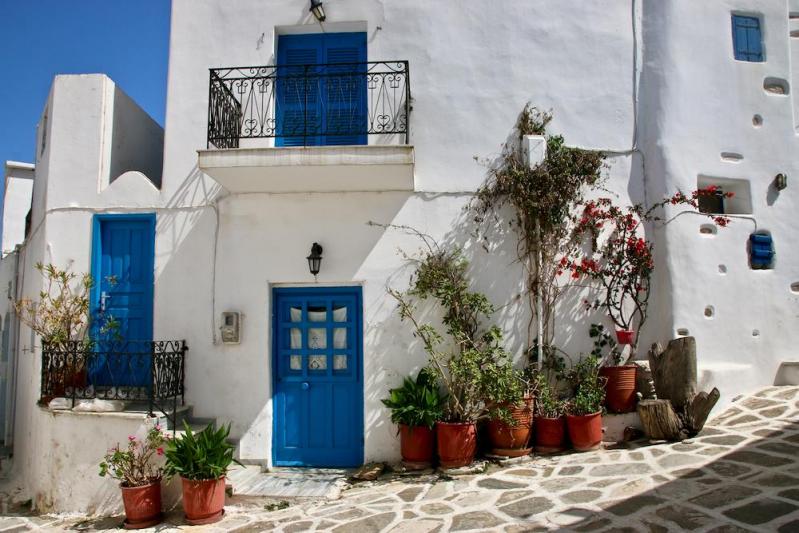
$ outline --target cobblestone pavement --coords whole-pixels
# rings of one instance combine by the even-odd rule
[[[482,474],[448,478],[433,475],[411,478],[386,475],[378,481],[358,484],[343,492],[339,500],[296,503],[284,509],[268,511],[263,500],[230,501],[223,522],[195,529],[181,524],[180,512],[173,512],[157,531],[189,530],[246,532],[271,530],[289,532],[316,530],[363,533],[381,531],[404,532],[461,531],[630,531],[657,532],[686,530],[708,532],[768,531],[799,532],[799,387],[771,387],[736,402],[693,439],[680,443],[633,443],[624,448],[549,457],[535,457],[526,462],[503,467],[492,465]],[[0,521],[0,529],[98,529],[118,527],[122,518],[104,519],[3,517]]]

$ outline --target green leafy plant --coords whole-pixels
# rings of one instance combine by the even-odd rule
[[[228,469],[232,463],[241,464],[233,458],[234,446],[228,442],[230,424],[216,429],[212,423],[197,433],[193,433],[189,425],[184,421],[185,433],[180,437],[169,441],[165,453],[167,459],[165,473],[170,476],[178,475],[189,480],[203,480],[218,479],[226,475]]]
[[[420,371],[415,379],[405,376],[402,386],[389,391],[389,397],[380,401],[391,410],[391,420],[396,424],[402,424],[412,427],[425,427],[432,428],[437,420],[442,419],[446,399],[441,396],[434,373],[425,367]]]
[[[593,341],[593,348],[590,354],[600,362],[600,366],[618,366],[622,364],[623,360],[623,356],[622,352],[618,347],[617,341],[610,335],[602,324],[592,323],[589,329],[589,336]]]
[[[114,448],[109,449],[103,460],[99,465],[101,477],[110,477],[119,481],[123,487],[137,487],[160,481],[164,474],[164,466],[155,464],[155,457],[164,455],[164,448],[169,441],[169,437],[162,432],[160,426],[156,425],[147,432],[146,436],[142,441],[133,435],[129,435],[127,448],[121,448],[118,442]]]
[[[536,397],[536,415],[545,418],[558,418],[564,414],[565,410],[564,402],[558,398],[557,394],[550,385],[544,374],[540,373],[535,378],[537,388]]]
[[[38,295],[40,299],[23,298],[13,302],[15,310],[21,322],[25,324],[41,337],[42,342],[56,347],[74,341],[85,343],[87,347],[91,344],[89,332],[104,336],[118,335],[119,321],[107,313],[99,312],[92,317],[90,311],[90,293],[96,282],[90,274],[72,272],[70,265],[62,269],[52,264],[36,263],[35,268],[42,277],[43,285]],[[106,279],[110,284],[115,285],[117,281],[113,276]]]
[[[584,358],[571,368],[570,377],[575,392],[567,407],[568,412],[573,415],[587,415],[602,411],[605,394],[605,379],[599,376],[599,360],[593,355]]]

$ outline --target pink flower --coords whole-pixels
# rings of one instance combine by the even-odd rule
[[[157,455],[162,456],[164,454],[164,450],[163,447],[158,447],[156,451]]]
[[[136,439],[137,438],[133,435],[129,435],[128,438],[128,439],[130,442],[134,442]]]

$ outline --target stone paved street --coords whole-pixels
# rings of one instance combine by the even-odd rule
[[[686,530],[708,532],[764,531],[799,532],[799,387],[772,387],[740,400],[710,423],[698,437],[682,443],[664,444],[635,443],[620,449],[547,457],[536,457],[526,462],[503,467],[492,465],[482,474],[451,478],[433,475],[411,478],[385,475],[378,481],[354,485],[334,501],[307,501],[269,512],[261,500],[230,501],[224,521],[212,526],[193,528],[181,524],[180,512],[172,512],[158,531],[187,530],[248,532],[270,530],[289,532],[315,530],[364,533],[382,531],[407,532],[458,531],[632,531],[655,532]],[[0,530],[49,529],[98,529],[118,527],[122,518],[100,519],[45,517],[4,517],[0,523]]]

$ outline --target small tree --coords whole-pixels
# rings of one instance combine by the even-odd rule
[[[90,327],[97,327],[97,332],[101,334],[114,333],[118,328],[119,322],[111,316],[96,315],[93,321],[90,315],[90,296],[94,283],[92,276],[86,273],[79,274],[71,271],[71,266],[61,269],[52,264],[37,263],[34,268],[42,275],[43,285],[38,301],[27,298],[14,301],[14,307],[19,319],[41,337],[42,342],[53,345],[65,344],[71,341],[88,342]],[[108,282],[116,283],[115,278],[111,277]]]
[[[392,288],[387,291],[397,300],[400,318],[411,323],[416,337],[420,339],[430,358],[430,365],[448,394],[444,416],[450,422],[473,422],[492,415],[507,420],[511,418],[504,405],[520,403],[524,392],[524,383],[521,373],[513,367],[511,358],[502,345],[502,334],[498,327],[484,325],[493,313],[493,306],[483,294],[470,290],[467,274],[468,263],[459,249],[444,249],[432,238],[408,227],[397,226],[401,229],[417,235],[425,246],[419,258],[405,257],[417,265],[409,290],[404,293]],[[433,325],[421,322],[417,317],[416,301],[434,299],[443,309],[442,320],[446,329],[446,338]]]
[[[512,208],[515,217],[509,222],[518,237],[517,255],[525,273],[525,287],[531,315],[527,333],[527,352],[534,356],[534,347],[540,344],[545,358],[557,350],[553,346],[557,302],[568,285],[560,276],[560,258],[573,256],[579,246],[574,231],[585,192],[601,185],[604,156],[600,153],[566,146],[564,138],[558,135],[546,135],[547,155],[543,163],[533,169],[529,167],[516,144],[506,145],[497,164],[490,167],[487,181],[479,190],[472,205],[475,213],[475,220],[486,227],[481,238],[487,242],[491,236],[492,222],[500,223],[500,210],[507,206]],[[543,112],[527,104],[521,114],[515,128],[520,141],[523,135],[545,135],[547,126],[552,119],[552,113]],[[540,310],[544,338],[539,339],[533,333],[535,320]],[[536,308],[540,297],[541,309]]]

